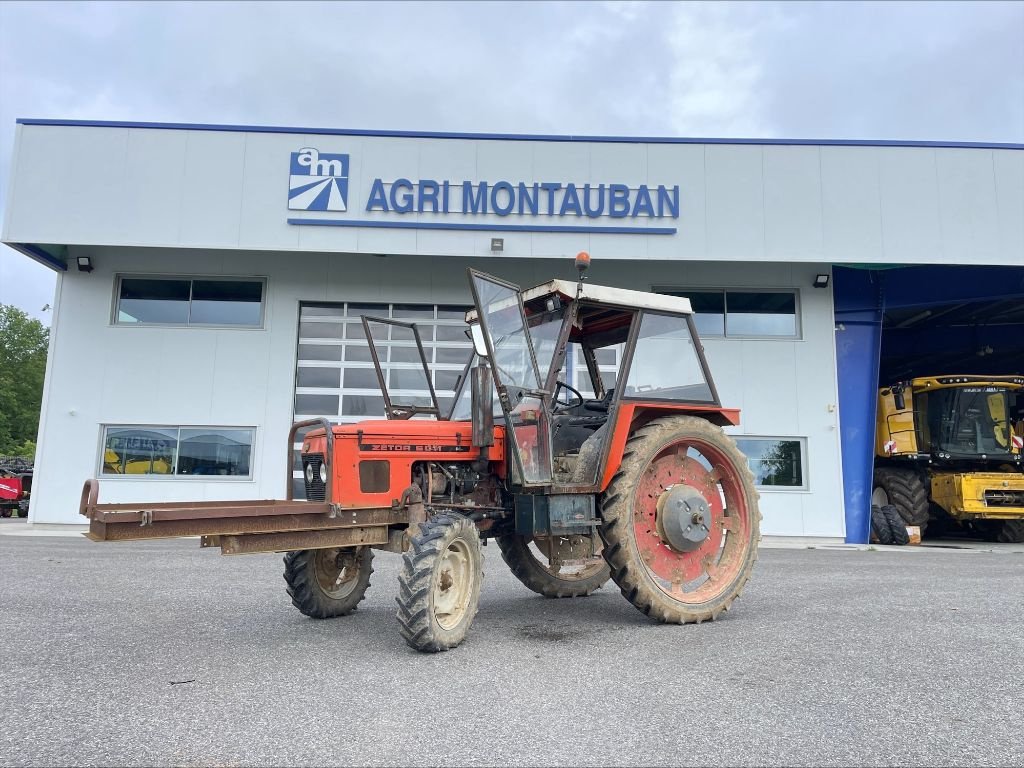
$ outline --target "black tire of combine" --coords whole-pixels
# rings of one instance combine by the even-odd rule
[[[24,500],[19,503],[18,511],[19,513],[19,517],[27,519],[29,515],[29,511],[30,503],[28,500]]]
[[[994,541],[1000,543],[1024,543],[1024,520],[1007,520],[997,527],[995,531]]]
[[[899,546],[904,546],[909,544],[909,534],[907,530],[907,524],[895,505],[890,504],[888,505],[883,505],[880,510],[881,514],[885,519],[891,533],[891,544]]]
[[[600,568],[588,569],[595,571],[581,578],[562,578],[550,572],[537,558],[530,549],[531,538],[512,534],[507,534],[496,538],[503,559],[517,579],[530,590],[547,598],[567,598],[587,596],[601,588],[610,578],[610,570],[605,562]]]
[[[463,515],[446,513],[434,517],[419,525],[419,530],[411,539],[409,549],[403,554],[403,566],[399,576],[398,610],[397,614],[401,635],[408,645],[417,651],[431,653],[446,651],[459,645],[465,639],[478,609],[483,570],[483,556],[478,532],[474,523]],[[446,613],[438,603],[438,598],[445,602]],[[447,605],[447,599],[452,599],[452,605]]]
[[[325,549],[290,551],[284,557],[285,570],[284,577],[288,585],[287,590],[293,604],[302,614],[315,619],[327,619],[343,616],[352,613],[364,598],[373,572],[372,564],[373,554],[369,547],[358,547],[354,553],[343,550],[346,554],[353,554],[355,559],[353,581],[335,596],[331,595],[323,577],[333,570],[324,558],[337,557],[339,550]]]
[[[603,554],[611,569],[611,575],[625,598],[646,616],[664,623],[699,623],[716,619],[741,593],[757,560],[761,518],[753,475],[745,458],[734,442],[721,428],[702,418],[690,416],[669,416],[655,419],[637,430],[626,443],[619,468],[608,487],[600,498],[601,534],[605,544]],[[728,585],[712,598],[700,604],[687,604],[671,598],[652,577],[637,548],[634,523],[634,498],[643,473],[666,449],[688,439],[703,442],[723,455],[738,484],[747,510],[747,536],[737,572]]]
[[[871,508],[871,532],[876,543],[883,545],[888,545],[892,544],[892,533],[888,521],[881,511],[881,507],[874,504]]]
[[[894,506],[907,525],[918,526],[923,533],[930,519],[928,495],[924,483],[918,474],[911,470],[888,467],[875,468],[873,485],[883,489],[888,497],[888,503]]]
[[[0,508],[0,518],[8,518],[12,517],[14,511],[13,507],[5,506]]]

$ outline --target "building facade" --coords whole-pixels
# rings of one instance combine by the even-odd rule
[[[31,523],[76,523],[82,481],[100,476],[103,501],[281,498],[289,476],[287,433],[293,420],[322,415],[339,422],[382,416],[383,406],[359,318],[364,314],[417,321],[442,405],[448,399],[470,351],[461,317],[470,300],[466,268],[483,270],[526,287],[555,277],[574,278],[572,256],[586,250],[595,259],[588,278],[594,283],[688,295],[723,404],[742,409],[742,425],[732,429],[760,481],[764,534],[865,539],[861,498],[866,420],[861,401],[876,388],[884,301],[864,279],[901,265],[1009,270],[1005,296],[1024,295],[1024,154],[1019,146],[779,142],[424,134],[250,127],[94,123],[19,120],[2,240],[58,271]],[[419,391],[409,342],[390,338],[386,366],[392,387]],[[581,362],[569,361],[566,379],[579,387]],[[618,363],[611,351],[599,363],[610,380]]]

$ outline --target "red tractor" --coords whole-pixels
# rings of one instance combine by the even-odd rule
[[[16,510],[20,518],[28,518],[33,472],[32,463],[28,460],[18,457],[0,457],[0,518],[10,518]]]
[[[191,503],[99,504],[97,480],[86,481],[81,510],[91,520],[90,535],[96,541],[202,535],[202,546],[219,546],[224,554],[284,551],[288,594],[302,614],[320,619],[353,612],[369,585],[374,548],[404,555],[397,600],[401,635],[414,650],[436,652],[456,647],[466,636],[478,608],[482,573],[482,542],[494,538],[513,573],[530,589],[549,598],[590,595],[611,577],[631,604],[656,621],[695,624],[717,618],[738,597],[754,566],[759,538],[758,498],[746,460],[721,427],[738,424],[738,410],[722,408],[685,298],[590,285],[581,278],[589,258],[579,255],[580,282],[555,280],[527,290],[470,269],[474,308],[465,316],[475,349],[460,380],[451,412],[441,413],[416,325],[364,316],[363,323],[384,396],[388,419],[338,426],[319,420],[293,425],[289,446],[298,428],[319,425],[302,438],[301,459],[307,500]],[[406,338],[410,349],[420,350],[420,365],[399,386],[431,393],[426,399],[388,387],[379,338]],[[615,382],[603,381],[597,359],[613,347],[619,350],[620,367]],[[566,359],[583,359],[589,378],[576,389],[565,380]]]

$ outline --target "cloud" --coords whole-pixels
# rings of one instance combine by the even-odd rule
[[[530,133],[1024,141],[1024,3],[979,3],[29,3],[0,2],[0,195],[5,195],[16,116]],[[0,248],[0,302],[23,302],[33,311],[52,299],[52,277],[20,255]]]

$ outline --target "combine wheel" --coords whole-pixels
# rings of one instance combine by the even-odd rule
[[[548,598],[578,597],[589,595],[602,587],[610,577],[608,565],[602,560],[591,565],[552,567],[541,553],[531,546],[532,538],[510,534],[496,538],[504,560],[516,577],[529,589]]]
[[[896,506],[889,504],[881,507],[880,512],[888,526],[891,533],[891,543],[894,545],[903,546],[909,544],[909,535],[904,518],[900,514]]]
[[[891,529],[887,518],[882,514],[880,505],[872,505],[871,510],[871,528],[872,540],[876,543],[883,545],[889,545],[893,543]]]
[[[999,543],[1024,543],[1024,520],[1009,520],[993,524],[993,534],[990,539]]]
[[[403,556],[403,567],[399,577],[398,618],[401,633],[407,644],[418,651],[429,652],[446,651],[459,645],[465,638],[478,609],[482,575],[483,557],[478,533],[473,521],[458,514],[441,514],[419,525],[419,532],[411,538],[410,547]]]
[[[19,503],[18,512],[19,510],[19,517],[27,519],[29,515],[29,511],[30,503],[28,500],[24,500]]]
[[[325,619],[346,615],[354,611],[366,592],[372,572],[372,551],[367,547],[354,548],[302,550],[289,552],[284,557],[285,568],[284,577],[288,585],[287,590],[293,604],[301,613],[312,618]]]
[[[873,484],[872,504],[880,506],[893,505],[907,525],[918,526],[923,533],[929,521],[929,504],[927,491],[921,477],[911,470],[887,467],[875,468]]]
[[[742,454],[720,428],[703,419],[689,416],[661,417],[638,429],[627,442],[619,469],[601,499],[602,533],[605,543],[604,553],[614,580],[626,598],[643,613],[659,621],[671,623],[696,623],[717,618],[736,599],[749,577],[757,556],[760,517],[753,477]]]
[[[9,507],[0,507],[0,518],[8,518],[12,517],[13,513],[13,508]]]

